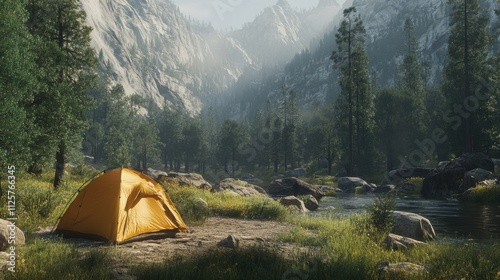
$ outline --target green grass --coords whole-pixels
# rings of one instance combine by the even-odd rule
[[[414,194],[416,195],[420,195],[423,187],[423,182],[424,178],[411,177],[413,178],[408,178],[407,181],[416,185],[417,188],[416,189]]]
[[[268,197],[255,196],[246,198],[230,193],[225,192],[217,193],[213,193],[207,190],[201,190],[193,188],[171,186],[167,188],[170,196],[184,220],[188,223],[196,223],[203,222],[208,216],[221,216],[235,218],[251,219],[270,220],[284,220],[288,214],[288,210],[276,201]],[[207,207],[199,204],[199,198],[207,203]]]
[[[500,185],[491,186],[487,186],[478,184],[476,187],[471,190],[471,193],[464,199],[467,201],[484,204],[492,204],[496,203],[496,204],[500,203]]]
[[[27,280],[38,279],[48,280],[53,279],[107,279],[111,277],[111,271],[109,266],[113,253],[106,250],[95,248],[85,251],[72,244],[67,244],[61,241],[44,240],[35,237],[28,245],[20,248],[17,257],[16,270],[14,273],[10,272],[5,272],[6,279],[25,279]]]
[[[274,200],[262,197],[244,198],[229,193],[211,193],[205,189],[171,187],[167,190],[188,225],[194,222],[202,223],[204,219],[213,215],[249,219],[282,220],[291,224],[290,229],[277,237],[277,242],[265,247],[239,248],[235,250],[210,249],[203,253],[176,257],[174,262],[169,259],[162,263],[146,263],[131,267],[131,274],[140,279],[348,279],[485,279],[500,280],[500,243],[475,244],[464,241],[460,243],[433,243],[400,252],[385,249],[380,245],[385,235],[384,231],[376,228],[369,214],[359,214],[341,218],[334,216],[293,216]],[[18,216],[19,227],[27,233],[27,245],[18,248],[16,273],[0,272],[0,278],[13,279],[106,279],[113,278],[112,267],[116,261],[127,262],[120,254],[119,250],[112,247],[82,248],[66,243],[62,240],[47,240],[38,238],[32,233],[38,226],[53,225],[76,190],[84,181],[82,177],[70,177],[60,189],[52,190],[50,173],[37,177],[20,175],[17,186]],[[381,275],[375,267],[381,261],[398,262],[410,262],[425,266],[426,272],[414,274]],[[291,250],[283,251],[279,244],[286,244]],[[200,199],[204,200],[207,204],[200,203]]]
[[[337,182],[337,178],[333,176],[321,176],[323,177],[310,178],[312,177],[306,178],[304,178],[305,181],[311,184],[318,185],[322,185],[336,187],[338,186]]]

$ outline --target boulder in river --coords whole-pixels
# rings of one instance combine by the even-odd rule
[[[391,215],[394,221],[393,227],[391,233],[424,242],[431,241],[436,239],[436,234],[432,225],[428,219],[417,214],[406,212],[398,211],[394,211]]]
[[[357,187],[361,187],[365,192],[368,192],[373,191],[373,186],[369,184],[364,180],[360,178],[354,177],[340,177],[342,178],[338,178],[338,186],[343,192],[348,193],[355,193]]]
[[[391,183],[398,183],[406,179],[415,177],[420,178],[425,178],[429,173],[433,171],[433,169],[416,167],[415,168],[411,168],[399,169],[393,170],[388,173],[388,178]]]
[[[317,200],[311,195],[309,195],[305,200],[304,198],[304,203],[306,208],[311,211],[315,211],[319,208],[319,204]]]
[[[463,181],[459,188],[460,193],[461,192],[468,190],[467,189],[476,187],[477,184],[483,181],[493,179],[495,178],[492,172],[480,168],[476,168],[465,173]]]
[[[300,213],[304,213],[309,212],[305,205],[303,201],[298,198],[294,196],[288,196],[280,199],[280,203],[285,206],[288,207],[292,207],[292,208]]]
[[[487,156],[481,153],[476,153],[474,154],[466,154],[456,159],[451,161],[443,166],[436,169],[427,175],[423,182],[422,195],[425,197],[446,197],[452,194],[459,193],[461,184],[466,172],[478,168],[483,169],[487,171],[494,172],[494,165],[492,160]]]
[[[272,181],[268,188],[268,192],[270,195],[281,196],[287,196],[291,195],[295,196],[304,195],[310,195],[314,196],[318,201],[325,195],[318,186],[310,184],[302,180],[292,177],[290,178],[279,179]]]

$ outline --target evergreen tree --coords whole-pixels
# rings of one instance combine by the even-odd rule
[[[199,122],[199,119],[190,119],[188,123],[183,130],[183,137],[184,141],[183,146],[184,158],[185,168],[185,172],[191,172],[191,163],[199,160],[202,146],[203,138],[202,140],[203,135],[203,131],[201,127],[201,122]]]
[[[339,81],[342,93],[337,102],[336,107],[342,117],[338,126],[343,129],[347,128],[347,133],[346,137],[342,137],[342,143],[348,146],[348,151],[344,158],[347,158],[347,171],[348,175],[353,175],[357,166],[358,172],[369,172],[374,159],[374,151],[372,142],[374,102],[374,98],[371,86],[368,65],[368,60],[366,52],[364,39],[365,31],[363,23],[359,14],[356,14],[356,8],[352,7],[344,11],[344,19],[341,24],[336,35],[337,49],[331,56],[335,63],[335,67],[340,70],[340,76]],[[347,125],[343,124],[347,118]]]
[[[286,86],[282,86],[282,119],[283,129],[282,134],[283,149],[282,147],[284,164],[285,172],[288,168],[289,163],[294,167],[297,163],[299,161],[298,154],[299,145],[298,140],[298,129],[300,118],[300,112],[297,104],[295,92],[286,88]]]
[[[178,108],[174,109],[170,109],[166,105],[161,115],[161,119],[159,122],[159,128],[160,140],[163,144],[162,155],[162,161],[166,169],[169,170],[180,171],[180,163],[182,159],[183,132],[184,128],[184,121],[187,117]]]
[[[135,152],[135,160],[136,160],[138,169],[143,170],[147,170],[151,163],[156,163],[160,160],[158,156],[160,152],[160,143],[158,133],[156,127],[149,121],[141,117],[137,117],[138,121],[136,125],[137,126],[134,132],[133,143],[133,148]]]
[[[385,154],[386,160],[386,169],[389,171],[399,167],[399,163],[398,160],[399,156],[405,155],[409,152],[408,148],[409,138],[407,133],[410,115],[412,104],[412,98],[409,96],[394,88],[385,88],[378,94],[376,102],[376,113],[375,117],[377,130],[377,137],[381,151]]]
[[[27,132],[35,130],[31,124],[32,121],[27,114],[25,106],[32,99],[31,92],[36,83],[33,78],[34,68],[32,57],[33,40],[26,27],[27,14],[23,5],[23,1],[15,0],[3,0],[0,12],[0,117],[1,121],[0,125],[0,166],[3,170],[7,170],[7,165],[15,165],[18,169],[26,166],[30,159],[30,152],[28,148],[32,134]]]
[[[120,85],[116,85],[103,96],[103,102],[101,106],[103,115],[100,124],[103,131],[103,137],[101,141],[104,161],[108,166],[132,166],[134,154],[134,134],[138,121],[136,113],[130,104],[131,100],[125,96],[124,88]]]
[[[237,122],[230,120],[226,120],[223,124],[220,132],[219,139],[219,157],[223,163],[225,172],[234,176],[236,171],[237,165],[237,154],[239,145],[243,142],[243,132],[240,126]]]
[[[81,133],[87,126],[85,113],[92,105],[92,100],[87,94],[88,90],[94,87],[97,58],[90,44],[91,38],[90,34],[91,28],[85,25],[85,14],[76,0],[59,1],[55,0],[31,0],[28,4],[28,10],[30,14],[28,25],[31,32],[38,40],[36,61],[39,69],[39,81],[42,85],[35,93],[31,104],[36,124],[44,132],[36,140],[36,145],[44,148],[41,154],[48,152],[55,154],[56,166],[54,181],[54,188],[59,186],[63,176],[69,149],[81,143]]]
[[[490,99],[488,90],[482,85],[481,81],[487,72],[487,61],[490,42],[488,36],[487,29],[488,19],[481,9],[479,0],[448,0],[452,7],[452,11],[450,23],[451,29],[448,51],[448,60],[444,72],[444,80],[442,88],[449,107],[445,114],[445,118],[449,126],[448,131],[452,152],[456,154],[486,151],[491,143],[487,131],[490,125],[491,109],[487,105]]]

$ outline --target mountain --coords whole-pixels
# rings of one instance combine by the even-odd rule
[[[100,61],[109,66],[113,75],[114,82],[122,84],[127,95],[138,94],[160,106],[179,107],[194,115],[198,114],[204,107],[217,106],[225,97],[224,93],[235,84],[245,71],[257,71],[265,64],[282,65],[307,46],[313,37],[320,35],[319,26],[325,27],[329,21],[324,11],[332,12],[337,3],[333,1],[321,1],[321,8],[300,12],[294,11],[286,0],[279,0],[277,4],[265,9],[254,21],[243,28],[230,34],[223,34],[206,25],[197,24],[188,20],[170,0],[88,0],[80,2],[87,15],[87,24],[93,28],[92,37],[92,45],[98,53]]]
[[[370,62],[370,69],[379,86],[390,86],[395,84],[398,77],[399,69],[406,51],[405,43],[404,22],[408,17],[413,20],[419,45],[420,60],[424,62],[426,84],[437,85],[441,78],[447,55],[449,29],[449,15],[451,8],[447,0],[408,1],[404,0],[354,0],[346,2],[344,8],[352,5],[356,7],[362,18],[366,31],[366,46]],[[331,103],[340,92],[337,81],[338,73],[332,68],[333,63],[330,59],[332,51],[336,49],[335,36],[337,28],[333,27],[321,40],[315,43],[311,48],[296,55],[285,67],[269,77],[252,82],[246,85],[236,84],[242,88],[233,89],[234,94],[240,93],[238,99],[242,114],[239,117],[249,114],[264,106],[265,101],[279,98],[282,84],[295,91],[300,103],[304,109],[314,107],[318,104]],[[497,30],[500,22],[498,17],[494,15],[495,0],[482,0],[482,6],[491,16],[490,30]],[[252,99],[240,95],[253,94]],[[342,18],[338,15],[337,22]]]
[[[87,15],[87,24],[93,28],[92,37],[92,45],[99,54],[100,61],[109,65],[113,74],[115,82],[122,84],[127,95],[138,94],[161,106],[165,104],[169,107],[178,106],[193,114],[199,113],[204,105],[213,102],[213,96],[224,91],[237,80],[245,68],[253,64],[252,60],[235,40],[219,33],[209,26],[198,26],[190,24],[171,1],[165,0],[89,0],[80,2]]]
[[[286,0],[279,0],[276,4],[267,8],[250,23],[245,25],[243,28],[234,32],[230,35],[240,42],[241,44],[258,63],[269,65],[281,65],[291,60],[294,55],[309,47],[311,40],[318,36],[322,36],[329,24],[333,22],[340,9],[339,5],[336,1],[330,0],[322,0],[317,7],[309,11],[295,11]]]

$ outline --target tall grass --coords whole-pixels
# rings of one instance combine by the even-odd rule
[[[468,196],[466,196],[465,200],[467,201],[486,204],[500,203],[500,185],[488,186],[487,186],[479,184],[474,188],[473,188]]]
[[[67,244],[60,241],[52,241],[36,238],[31,240],[29,246],[21,247],[17,257],[16,272],[5,272],[5,279],[24,279],[28,280],[39,279],[47,280],[54,279],[87,279],[91,280],[100,279],[109,279],[112,273],[110,267],[111,258],[113,253],[96,248],[87,250],[83,250],[72,244]]]
[[[177,208],[180,212],[182,217],[189,223],[203,222],[208,216],[220,216],[236,218],[268,220],[283,220],[288,214],[287,209],[271,198],[260,196],[255,196],[246,198],[230,193],[225,192],[217,193],[213,193],[207,190],[174,186],[169,186],[167,189],[170,196]],[[205,207],[200,199],[207,203]]]

